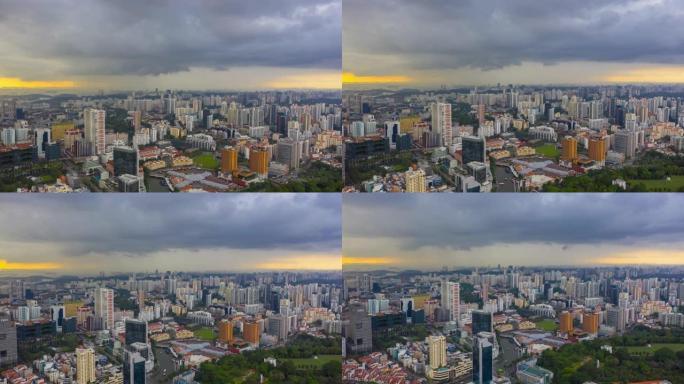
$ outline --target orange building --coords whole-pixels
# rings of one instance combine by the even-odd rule
[[[259,324],[255,322],[246,322],[243,326],[243,338],[244,340],[253,344],[259,344],[260,337],[260,333]]]
[[[254,172],[260,175],[267,175],[269,166],[269,153],[267,149],[263,148],[254,147],[250,149],[249,164],[249,169]]]
[[[574,327],[573,326],[573,318],[571,313],[567,311],[563,311],[560,315],[560,327],[559,331],[563,334],[567,334],[571,335],[573,332]]]
[[[589,145],[588,150],[589,154],[589,158],[594,161],[601,163],[605,162],[606,156],[606,152],[605,141],[603,138],[595,137],[589,139]]]
[[[222,173],[227,174],[232,173],[238,170],[238,152],[236,148],[232,147],[227,147],[222,150],[221,155],[221,169]]]
[[[586,332],[592,334],[597,334],[599,326],[599,315],[596,313],[583,313],[582,329]]]
[[[231,343],[233,340],[233,325],[232,321],[226,320],[219,322],[219,340],[224,343]]]
[[[574,137],[566,136],[562,141],[562,154],[561,159],[565,161],[574,161],[578,158],[577,149],[577,141]]]

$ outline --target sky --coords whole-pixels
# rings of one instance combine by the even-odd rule
[[[431,88],[446,85],[544,84],[680,83],[684,83],[684,25],[681,21],[684,11],[679,0],[595,0],[589,1],[539,0],[433,0],[425,1],[403,0],[344,0],[343,15],[343,67],[345,88],[383,85]]]
[[[89,275],[103,273],[164,271],[229,272],[287,270],[341,270],[341,197],[337,194],[217,194],[190,196],[176,195],[115,195],[82,195],[77,198],[54,195],[33,196],[13,195],[0,196],[0,273],[37,273]]]
[[[646,264],[653,265],[684,265],[684,196],[675,194],[502,194],[485,196],[476,194],[412,194],[350,195],[343,196],[343,270],[399,269],[432,269],[505,265],[530,266],[601,266]]]
[[[107,90],[142,89],[243,90],[285,88],[340,88],[341,48],[341,0],[265,0],[253,1],[231,0],[116,0],[0,0],[0,53],[0,88],[102,89]]]

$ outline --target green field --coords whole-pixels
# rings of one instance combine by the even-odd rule
[[[341,361],[341,356],[337,355],[321,355],[317,358],[299,358],[281,359],[290,361],[299,369],[304,369],[308,368],[319,369],[326,363],[332,361]]]
[[[538,329],[546,331],[554,331],[557,329],[557,325],[555,324],[554,320],[548,319],[544,319],[546,320],[542,320],[535,323]]]
[[[680,188],[684,187],[684,176],[672,176],[670,182],[664,179],[660,180],[629,180],[629,184],[632,185],[643,183],[649,191],[661,191],[665,189],[669,189],[670,191],[675,192]]]
[[[536,153],[554,159],[558,158],[560,155],[560,150],[556,148],[556,144],[546,144],[536,147],[535,146]]]
[[[208,327],[202,327],[197,329],[193,330],[194,333],[196,338],[201,340],[208,341],[213,341],[215,337],[215,335],[213,329]]]
[[[684,350],[684,343],[678,343],[680,344],[672,343],[656,343],[651,345],[651,347],[645,346],[632,346],[626,347],[627,351],[631,354],[636,355],[651,355],[658,350],[664,348],[668,348],[676,352]]]
[[[192,157],[193,158],[194,164],[202,168],[213,170],[218,168],[220,162],[215,158],[213,153],[207,152],[203,152]]]

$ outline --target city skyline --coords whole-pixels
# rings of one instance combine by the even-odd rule
[[[6,59],[0,65],[0,91],[11,89],[46,89],[79,91],[92,90],[153,89],[157,88],[231,90],[259,89],[339,89],[341,60],[341,0],[296,0],[250,4],[242,2],[205,0],[198,4],[164,0],[148,3],[125,1],[113,3],[99,0],[84,3],[67,0],[56,2],[35,0],[29,2],[9,1],[0,5],[0,33],[5,37],[0,45]]]
[[[401,0],[383,0],[369,4],[363,1],[348,0],[343,11],[344,87],[414,87],[435,88],[441,86],[511,84],[612,84],[635,83],[683,83],[682,55],[677,53],[684,43],[680,36],[681,27],[677,20],[680,14],[673,0],[611,0],[579,4],[555,1],[541,3],[530,1],[512,3],[503,1],[485,2],[412,2]],[[666,35],[670,38],[657,38]]]
[[[91,195],[74,200],[54,195],[39,199],[7,196],[0,198],[2,217],[0,228],[0,270],[3,274],[34,274],[44,273],[70,275],[161,270],[235,272],[283,270],[340,270],[341,223],[339,219],[340,197],[336,195],[252,194],[221,197],[214,195],[183,197],[154,196],[139,198],[124,195],[107,198]],[[297,217],[297,226],[289,225],[292,217]]]
[[[681,238],[682,232],[677,219],[678,206],[682,201],[678,195],[668,194],[654,198],[644,195],[579,194],[575,195],[496,195],[490,198],[479,195],[456,196],[441,194],[432,196],[411,194],[386,196],[370,195],[362,198],[345,194],[343,208],[343,270],[406,269],[435,270],[444,267],[452,268],[505,265],[538,266],[682,265]]]

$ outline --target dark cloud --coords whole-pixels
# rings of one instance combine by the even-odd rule
[[[517,195],[446,195],[407,195],[361,196],[345,195],[343,205],[343,230],[345,242],[351,246],[354,239],[381,239],[393,242],[398,250],[415,250],[425,246],[461,250],[493,245],[534,243],[557,244],[564,250],[577,245],[597,245],[619,246],[640,245],[664,247],[681,246],[684,236],[681,219],[684,215],[684,195],[626,195],[604,194],[550,195],[529,194]]]
[[[212,249],[265,251],[339,253],[341,249],[340,196],[333,194],[286,194],[224,195],[198,196],[148,196],[116,195],[109,196],[85,195],[75,199],[67,196],[53,196],[28,197],[17,195],[0,196],[0,241],[25,243],[29,246],[47,245],[64,248],[69,255],[78,256],[89,254],[125,254],[133,257],[155,252],[176,249],[191,251]]]
[[[425,1],[403,0],[346,0],[343,7],[345,66],[350,70],[361,63],[354,62],[347,64],[346,55],[359,55],[369,61],[375,55],[392,55],[405,66],[412,69],[451,69],[467,67],[482,69],[497,69],[530,61],[548,64],[579,61],[600,62],[679,64],[684,63],[684,25],[681,21],[681,2],[677,0],[595,0],[589,1],[539,0],[435,0]],[[379,61],[373,65],[382,71]]]
[[[237,66],[262,66],[335,69],[341,67],[341,0],[265,0],[253,1],[231,0],[115,0],[0,0],[0,47],[3,59],[0,65],[0,73],[6,76],[39,77],[49,74],[86,75],[154,75],[184,71],[196,67],[222,70]]]

